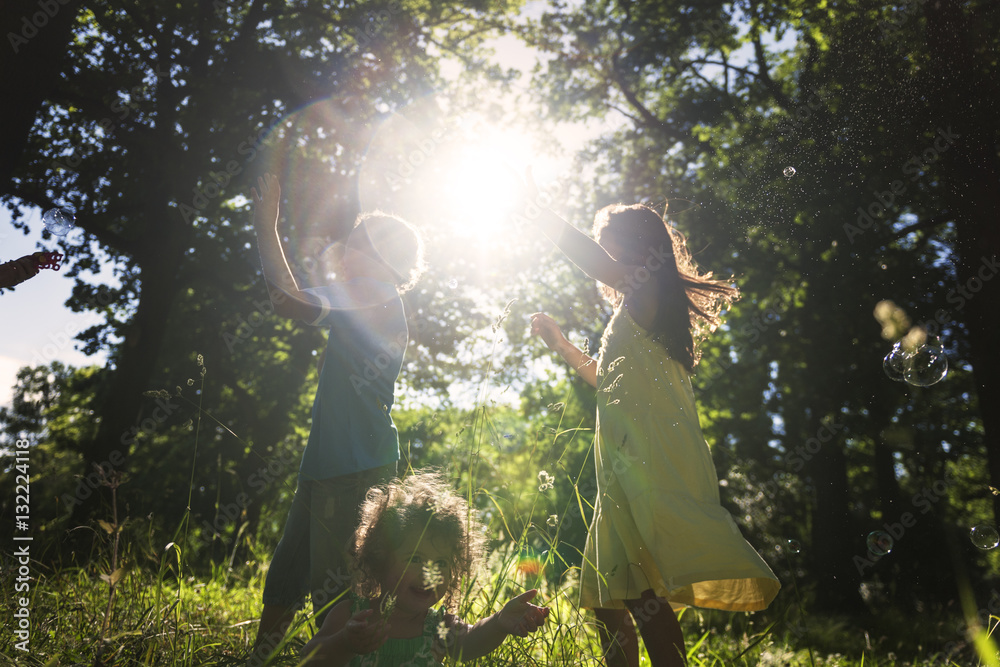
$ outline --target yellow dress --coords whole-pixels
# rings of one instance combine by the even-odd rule
[[[768,607],[781,585],[768,566],[743,537],[729,512],[721,506],[717,475],[710,451],[701,431],[689,376],[681,364],[669,357],[664,347],[634,322],[626,307],[619,308],[605,331],[598,361],[598,399],[595,450],[598,495],[585,549],[581,577],[581,608],[622,608],[624,600],[637,598],[648,588],[677,608],[686,605],[732,611],[755,611]]]

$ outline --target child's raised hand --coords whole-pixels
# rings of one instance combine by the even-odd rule
[[[526,168],[523,176],[511,167],[506,167],[510,172],[515,188],[515,201],[512,208],[515,213],[522,214],[527,214],[527,210],[529,206],[536,203],[539,195],[538,189],[533,177],[531,166]]]
[[[558,346],[566,339],[559,327],[551,317],[544,313],[538,312],[531,315],[531,325],[530,334],[540,336],[547,346],[553,350],[558,350]]]
[[[371,609],[365,609],[354,614],[348,621],[341,632],[344,645],[349,651],[355,654],[367,654],[376,650],[386,641],[389,626],[385,623],[379,622],[372,623],[368,619],[375,611]]]
[[[255,224],[262,225],[275,225],[277,221],[281,190],[277,177],[269,173],[265,173],[262,177],[258,178],[258,188],[251,188],[251,195],[255,206],[254,213]]]
[[[547,617],[550,610],[546,607],[541,607],[531,604],[530,600],[534,599],[538,593],[537,589],[531,589],[507,602],[498,615],[499,621],[506,632],[515,636],[524,637],[540,628]]]

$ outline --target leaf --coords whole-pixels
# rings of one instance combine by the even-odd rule
[[[113,534],[116,530],[115,526],[103,520],[99,520],[99,523],[104,530],[109,534]]]

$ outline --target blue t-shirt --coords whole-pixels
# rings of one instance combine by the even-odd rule
[[[341,476],[390,464],[400,459],[398,435],[390,414],[394,401],[394,385],[400,371],[408,337],[406,321],[401,299],[394,285],[360,277],[350,283],[350,290],[338,284],[305,290],[319,299],[323,311],[312,324],[329,328],[328,342],[312,411],[312,426],[300,469],[302,478],[318,480]]]

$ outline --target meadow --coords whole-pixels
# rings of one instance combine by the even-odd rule
[[[245,665],[256,633],[262,590],[273,545],[236,529],[227,558],[205,565],[190,557],[205,544],[186,516],[170,535],[159,529],[152,517],[123,518],[116,493],[123,479],[114,472],[100,480],[110,501],[108,517],[75,529],[93,536],[91,551],[64,565],[31,562],[30,598],[26,606],[12,594],[0,603],[0,614],[11,619],[21,606],[30,610],[30,631],[27,643],[9,630],[0,635],[1,664],[58,666]],[[1000,663],[995,637],[1000,619],[995,609],[966,613],[904,615],[894,611],[862,617],[830,616],[808,604],[810,586],[795,560],[799,546],[783,549],[782,592],[769,610],[755,614],[730,613],[687,608],[679,613],[685,634],[688,662],[692,667],[827,666],[997,667]],[[576,607],[578,563],[560,540],[561,523],[570,513],[533,522],[543,494],[511,491],[507,498],[479,487],[470,493],[481,501],[485,495],[495,511],[487,513],[495,546],[475,581],[464,582],[459,612],[467,619],[480,618],[497,610],[508,598],[530,588],[539,588],[541,602],[552,609],[546,626],[525,639],[510,638],[489,657],[465,664],[492,665],[600,665],[601,649],[592,614]],[[269,665],[301,665],[300,650],[315,631],[311,613],[302,610]],[[0,586],[12,592],[19,581],[17,560],[5,553]],[[585,481],[573,479],[571,503],[584,503]],[[495,428],[483,410],[481,431],[469,440],[481,444],[485,433]],[[651,664],[642,648],[642,665]]]
[[[207,572],[194,572],[185,562],[183,547],[175,543],[154,549],[158,536],[152,533],[141,536],[139,522],[123,532],[121,541],[106,533],[106,543],[113,551],[97,550],[87,565],[57,569],[41,569],[32,591],[30,648],[27,652],[16,649],[13,633],[4,631],[0,646],[2,664],[59,666],[78,665],[158,665],[183,666],[244,664],[255,634],[268,553],[249,544],[251,556],[247,561],[218,563]],[[964,626],[961,618],[924,618],[918,621],[889,617],[864,619],[830,618],[818,613],[805,614],[783,594],[772,610],[755,616],[689,609],[681,613],[691,667],[763,666],[863,666],[963,667],[997,664],[995,643],[979,655],[954,628]],[[462,609],[468,619],[495,610],[496,601],[527,587],[538,587],[551,612],[548,624],[526,639],[509,638],[494,654],[471,665],[600,665],[600,648],[591,616],[575,606],[576,586],[572,568],[556,581],[545,578],[546,561],[520,559],[515,548],[495,551],[482,577],[463,598]],[[314,630],[308,614],[301,612],[281,651],[268,665],[300,665],[299,650]],[[117,541],[120,559],[131,559],[136,565],[120,576],[112,576]],[[4,564],[2,586],[13,591],[14,568]],[[10,597],[4,601],[2,615],[11,619],[13,608]],[[988,634],[993,634],[1000,619],[991,614]]]

